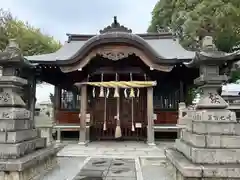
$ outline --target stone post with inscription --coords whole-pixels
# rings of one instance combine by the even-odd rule
[[[185,122],[186,127],[182,130],[180,139],[176,139],[175,148],[166,150],[165,153],[169,163],[169,167],[174,168],[172,180],[217,180],[240,179],[240,123],[237,122],[235,112],[233,112],[228,109],[228,105],[222,97],[218,95],[217,90],[227,78],[226,75],[220,75],[219,70],[219,66],[227,61],[232,61],[237,53],[226,54],[217,50],[212,42],[212,37],[204,37],[202,51],[196,53],[195,59],[185,65],[189,67],[199,67],[200,73],[200,78],[195,79],[194,83],[199,86],[202,92],[201,95],[200,100],[196,105],[194,110],[190,112],[187,111]]]
[[[42,172],[46,172],[46,170],[51,168],[56,162],[55,155],[58,149],[53,147],[46,148],[46,140],[40,137],[36,129],[33,129],[31,118],[31,113],[35,113],[26,109],[26,105],[21,96],[24,85],[28,84],[27,80],[19,76],[21,70],[35,67],[24,60],[17,45],[14,40],[10,40],[10,43],[4,52],[0,52],[0,66],[2,66],[2,75],[0,78],[0,86],[1,90],[0,95],[0,180],[29,180],[40,176]]]

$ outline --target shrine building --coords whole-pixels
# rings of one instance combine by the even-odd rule
[[[55,86],[55,90],[54,117],[56,126],[65,126],[67,127],[76,125],[80,127],[80,143],[86,143],[91,140],[114,140],[119,138],[125,140],[138,140],[145,141],[149,144],[154,144],[154,131],[158,126],[163,131],[176,126],[178,117],[178,104],[181,102],[187,102],[188,96],[188,89],[193,85],[193,81],[198,75],[198,69],[188,68],[183,64],[192,60],[195,56],[195,52],[187,51],[181,46],[176,38],[169,32],[155,33],[134,34],[131,30],[119,24],[115,16],[113,24],[99,31],[98,35],[78,34],[67,34],[68,38],[67,42],[57,51],[53,53],[24,57],[31,63],[36,65],[34,78],[51,84]]]

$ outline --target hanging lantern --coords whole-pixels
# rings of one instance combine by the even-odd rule
[[[96,97],[95,90],[95,86],[92,91],[92,94],[94,98]]]

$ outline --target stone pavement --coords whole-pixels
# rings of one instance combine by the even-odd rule
[[[68,145],[63,148],[58,154],[59,157],[73,157],[71,156],[78,157],[99,157],[104,158],[102,157],[111,158],[121,158],[148,157],[165,157],[164,152],[164,148],[168,147],[173,145],[173,142],[158,142],[157,141],[156,146],[149,146],[146,144],[142,142],[104,142],[101,141],[97,142],[92,142],[87,145],[89,146],[83,146],[79,145],[76,143],[70,143],[72,144],[67,143]]]
[[[102,158],[91,158],[86,164],[77,175],[74,179],[75,180],[91,179],[90,178],[97,180],[97,179],[102,180],[102,179],[109,180],[124,180],[122,179],[131,180],[136,180],[136,174],[135,159],[122,159]]]
[[[164,153],[164,148],[174,145],[172,144],[174,143],[160,142],[155,146],[148,146],[147,144],[135,142],[93,142],[86,146],[79,145],[75,143],[71,142],[67,142],[68,145],[63,148],[58,154],[59,162],[59,167],[50,173],[48,173],[43,180],[113,180],[170,180],[168,177],[168,173],[166,165],[166,161]]]
[[[58,158],[58,165],[54,170],[49,172],[44,176],[42,180],[72,180],[84,165],[89,159],[88,159],[85,157],[60,157],[62,158]]]
[[[173,180],[171,174],[172,173],[171,170],[169,171],[168,165],[165,158],[140,158],[140,162],[142,173],[142,179],[145,180]]]

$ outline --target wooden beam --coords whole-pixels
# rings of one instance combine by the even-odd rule
[[[137,67],[128,67],[123,69],[111,67],[101,67],[99,68],[92,73],[92,75],[103,74],[101,73],[108,74],[117,74],[115,73],[122,74],[129,74],[130,72],[134,74],[144,74],[144,72],[141,68]]]

